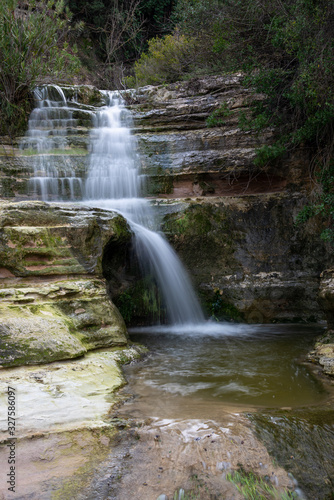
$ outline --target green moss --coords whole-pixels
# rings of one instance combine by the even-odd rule
[[[153,175],[149,176],[147,183],[147,195],[170,194],[173,192],[174,186],[174,180],[173,175],[165,173],[167,174]]]
[[[163,323],[166,317],[166,311],[163,305],[158,289],[150,276],[147,276],[139,280],[133,285],[125,291],[120,294],[113,299],[122,316],[128,325],[137,324],[155,323],[159,322]]]
[[[217,289],[212,291],[200,292],[201,297],[204,308],[208,316],[217,321],[234,321],[239,322],[244,321],[244,314],[237,309],[231,302],[223,296],[223,292]]]

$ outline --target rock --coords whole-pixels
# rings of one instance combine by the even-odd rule
[[[249,115],[251,103],[263,100],[264,96],[244,87],[242,74],[213,76],[162,86],[150,86],[121,92],[133,113],[134,119],[134,133],[137,135],[143,173],[148,176],[148,193],[152,196],[161,195],[171,198],[198,196],[198,191],[192,187],[199,182],[210,183],[216,195],[230,195],[242,193],[282,191],[288,184],[293,185],[306,181],[307,152],[301,149],[292,156],[284,158],[279,164],[258,168],[253,163],[257,148],[271,144],[274,139],[274,129],[266,129],[258,133],[241,129],[239,123],[240,115]],[[208,128],[206,122],[209,116],[223,105],[228,109],[223,126]],[[202,194],[207,195],[213,192],[203,190]]]
[[[0,255],[1,269],[0,273],[9,272],[17,277],[61,275],[96,274],[102,276],[102,257],[104,247],[112,240],[125,243],[130,241],[131,234],[124,218],[115,213],[77,205],[63,204],[50,204],[42,202],[30,202],[10,203],[0,202]]]
[[[17,391],[20,421],[16,431],[19,439],[33,434],[46,432],[53,433],[66,430],[75,430],[81,428],[98,428],[104,425],[110,425],[109,407],[118,400],[114,392],[124,385],[125,381],[120,366],[122,362],[129,362],[139,357],[143,350],[138,347],[129,347],[121,349],[89,352],[85,356],[70,362],[58,361],[51,364],[44,364],[36,366],[14,367],[9,370],[0,370],[0,388],[3,393],[7,392],[8,385]],[[0,439],[8,439],[7,427],[1,426]]]
[[[169,197],[196,196],[198,192],[193,186],[201,182],[211,184],[211,190],[201,190],[201,194],[231,195],[246,191],[281,191],[287,185],[305,183],[307,178],[308,151],[301,149],[291,157],[284,158],[279,164],[257,169],[253,162],[257,148],[272,143],[275,130],[267,129],[259,134],[241,129],[239,125],[240,114],[249,114],[251,102],[263,100],[264,96],[244,87],[242,74],[205,77],[163,86],[149,86],[120,92],[132,111],[134,120],[133,131],[137,137],[142,171],[147,177],[147,194],[151,196],[161,195]],[[70,129],[63,130],[68,145],[62,154],[49,154],[55,167],[70,169],[79,179],[85,177],[89,163],[88,146],[89,140],[89,130],[92,125],[92,117],[106,101],[104,93],[92,86],[62,86],[76,122]],[[28,183],[33,174],[36,157],[33,151],[20,150],[16,145],[12,148],[7,144],[5,150],[0,152],[0,196],[18,199],[29,198],[32,193]],[[207,128],[206,119],[223,104],[228,110],[223,126]]]
[[[126,222],[121,216],[113,213],[75,205],[48,204],[41,202],[0,203],[0,255],[2,267],[0,271],[0,333],[0,365],[5,366],[44,363],[81,356],[91,349],[127,345],[127,333],[123,318],[107,294],[106,285],[102,277],[102,264],[104,247],[122,248],[130,243],[131,235]]]
[[[310,361],[318,363],[322,367],[323,373],[330,376],[334,376],[334,269],[327,269],[321,273],[321,277],[318,296],[318,301],[322,310],[324,311],[327,322],[327,331],[318,339],[314,349],[309,355],[308,358]]]
[[[317,302],[317,295],[321,272],[325,262],[329,263],[332,257],[315,231],[314,221],[305,226],[295,226],[295,216],[306,201],[303,195],[277,193],[273,194],[223,198],[199,198],[195,200],[161,201],[159,205],[161,212],[165,214],[163,227],[166,234],[190,272],[194,283],[206,304],[209,317],[213,313],[222,319],[243,320],[252,323],[260,323],[292,321],[314,322],[325,318]]]
[[[325,312],[327,321],[328,329],[330,330],[334,330],[334,269],[329,269],[322,272],[321,276],[321,280],[319,290],[318,301],[323,311]]]

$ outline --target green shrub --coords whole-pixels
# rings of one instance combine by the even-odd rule
[[[18,0],[3,0],[0,4],[0,90],[1,109],[4,117],[2,123],[2,133],[11,133],[18,126],[17,119],[21,122],[25,114],[28,100],[32,90],[37,84],[50,82],[52,80],[60,80],[71,75],[80,68],[79,61],[75,54],[75,47],[71,48],[66,40],[70,27],[71,14],[65,7],[64,0],[32,0],[24,4],[24,9]]]
[[[155,37],[148,42],[148,51],[141,56],[134,66],[135,75],[134,79],[129,78],[127,81],[127,86],[134,86],[134,83],[138,85],[161,84],[173,82],[182,78],[185,72],[189,71],[192,64],[193,57],[193,53],[195,45],[194,40],[178,33],[176,30],[173,35],[168,35],[162,38]]]
[[[227,103],[225,101],[219,108],[212,113],[210,115],[206,121],[206,125],[210,128],[214,127],[218,127],[226,125],[226,120],[223,119],[229,117],[232,113],[232,112],[229,108]]]
[[[298,498],[298,495],[294,492],[286,490],[282,493],[279,493],[277,489],[272,484],[269,477],[262,478],[251,472],[247,472],[242,469],[227,474],[226,478],[234,484],[242,496],[247,500],[271,500],[269,499],[278,500],[293,500]]]

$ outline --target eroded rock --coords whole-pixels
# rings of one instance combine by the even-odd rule
[[[102,261],[104,248],[114,243],[120,246],[128,244],[132,236],[123,217],[114,213],[75,205],[48,204],[41,202],[26,202],[7,204],[3,202],[0,206],[0,251],[1,267],[0,271],[1,321],[0,366],[44,363],[81,356],[89,350],[104,347],[127,345],[127,333],[124,321],[115,305],[110,301],[102,275]]]

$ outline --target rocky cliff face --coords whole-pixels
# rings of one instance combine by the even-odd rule
[[[321,272],[321,277],[318,297],[318,301],[321,308],[324,311],[327,322],[327,330],[323,336],[319,338],[314,350],[309,355],[309,360],[320,364],[324,372],[328,375],[334,376],[334,269],[329,269]]]
[[[36,364],[81,356],[91,349],[123,345],[127,344],[127,334],[124,322],[119,312],[107,295],[102,273],[103,249],[115,245],[115,267],[117,262],[117,249],[122,248],[131,240],[131,234],[124,219],[119,215],[85,207],[38,202],[2,203],[0,205],[0,301],[0,365],[13,366],[21,364]]]
[[[287,187],[306,182],[307,172],[305,165],[306,152],[302,151],[278,164],[259,169],[253,163],[256,149],[272,142],[275,131],[270,128],[260,134],[240,129],[239,123],[240,117],[249,115],[251,102],[263,100],[263,96],[254,94],[251,90],[244,87],[241,74],[227,76],[211,77],[159,87],[149,86],[133,91],[123,92],[123,96],[134,113],[134,132],[137,136],[143,171],[148,177],[148,190],[150,194],[173,198],[212,195],[225,196],[282,191]],[[208,128],[206,122],[209,116],[220,109],[220,126]]]
[[[302,150],[273,164],[260,169],[254,165],[256,149],[273,141],[275,130],[269,129],[258,134],[240,129],[239,122],[241,114],[248,115],[250,101],[263,99],[243,86],[241,74],[195,79],[196,80],[158,87],[150,86],[135,90],[122,91],[122,96],[133,112],[133,130],[138,142],[138,160],[146,177],[146,195],[156,199],[151,202],[160,208],[164,229],[192,275],[196,287],[200,292],[209,314],[255,322],[321,320],[324,316],[317,301],[321,270],[331,265],[331,254],[318,236],[315,222],[303,227],[295,226],[296,215],[307,201],[309,190],[307,151]],[[57,161],[71,163],[78,177],[85,177],[88,163],[88,134],[93,108],[105,104],[104,95],[93,88],[64,88],[65,94],[76,110],[73,128],[68,129],[68,147],[63,156],[55,155]],[[0,182],[2,196],[29,197],[29,179],[32,175],[34,156],[22,151],[10,161],[3,155]],[[23,254],[16,264],[17,270],[27,276],[38,276],[39,271],[34,265],[24,267]],[[209,129],[205,123],[211,113],[220,109],[220,125]],[[50,266],[58,273],[65,254]],[[104,274],[113,276],[112,265],[106,264]],[[133,287],[135,294],[141,288]],[[125,263],[123,271],[129,268]]]
[[[304,196],[298,194],[277,193],[239,197],[201,199],[178,202],[163,202],[160,210],[168,212],[164,218],[164,229],[190,272],[198,289],[201,293],[207,308],[207,314],[225,318],[242,319],[252,323],[295,321],[319,321],[324,316],[317,302],[320,273],[329,257],[320,238],[315,235],[315,227],[311,223],[306,227],[295,226],[295,217],[305,202]]]

